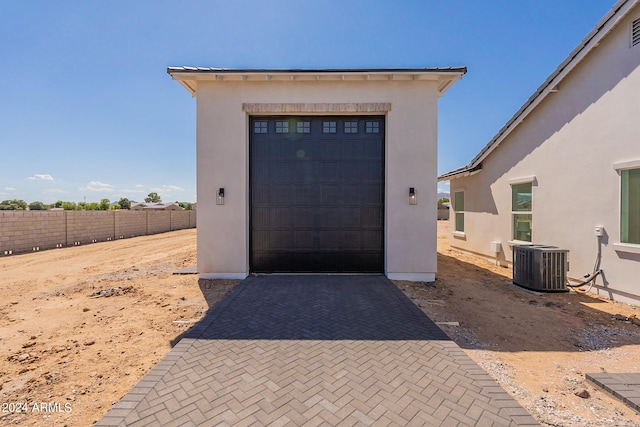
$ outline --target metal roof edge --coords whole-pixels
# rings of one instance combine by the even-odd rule
[[[471,165],[464,166],[460,168],[447,172],[437,177],[437,182],[443,181],[447,181],[453,178],[457,178],[462,177],[469,176],[473,175],[482,171],[482,163],[475,166]]]
[[[638,4],[640,0],[619,0],[614,5],[597,23],[594,27],[582,40],[578,45],[556,69],[536,90],[523,105],[507,122],[490,141],[480,151],[467,166],[445,173],[441,177],[446,176],[450,178],[463,173],[468,169],[472,169],[483,161],[537,106],[581,61],[587,54],[591,52],[608,33],[617,26],[630,10]]]
[[[374,73],[442,73],[467,74],[467,67],[463,66],[447,67],[404,68],[349,68],[341,69],[337,68],[317,69],[239,69],[206,67],[198,67],[180,66],[178,67],[167,67],[167,73],[171,75],[175,73],[208,73],[231,74],[261,74],[265,73],[274,74],[304,74],[308,73],[312,74],[323,73],[332,74],[351,73],[355,74]]]

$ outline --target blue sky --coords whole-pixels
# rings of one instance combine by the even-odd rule
[[[73,201],[127,198],[140,201],[151,191],[157,191],[164,201],[196,201],[195,154],[195,99],[165,73],[168,66],[206,66],[234,68],[363,68],[468,66],[468,73],[439,100],[439,174],[467,164],[613,5],[615,0],[467,0],[377,1],[373,0],[143,1],[98,0],[92,1],[0,0],[0,200],[13,198],[49,203],[58,200]]]

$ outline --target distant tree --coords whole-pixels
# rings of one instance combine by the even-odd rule
[[[186,208],[186,204],[184,202],[180,202],[176,201],[176,204],[182,208],[184,209]]]
[[[438,201],[438,209],[447,209],[447,206],[444,204],[449,202],[449,199],[447,198],[440,198]]]
[[[183,208],[186,210],[193,210],[193,207],[191,203],[186,203],[185,207]]]
[[[0,203],[0,210],[25,210],[29,207],[28,206],[26,202],[22,200],[15,199],[13,200],[5,200]]]
[[[145,202],[148,203],[162,203],[162,201],[160,197],[157,192],[152,192],[148,194],[149,195],[145,198]]]
[[[62,208],[63,201],[59,200],[55,202],[54,207],[55,208]]]
[[[100,205],[98,203],[94,202],[90,202],[85,205],[85,209],[88,210],[93,210],[91,211],[99,210]]]
[[[102,198],[99,204],[99,210],[109,210],[110,206],[110,200],[105,198],[103,200]]]
[[[60,207],[65,210],[77,210],[78,207],[76,203],[75,202],[71,202],[65,201],[66,202],[62,202]]]
[[[127,210],[131,208],[131,203],[129,199],[127,198],[121,198],[118,202],[117,204],[119,205],[121,209],[127,209]]]
[[[29,210],[46,210],[46,209],[45,205],[41,202],[40,201],[36,201],[29,204]]]

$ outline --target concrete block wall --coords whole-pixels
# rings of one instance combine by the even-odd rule
[[[159,233],[188,228],[196,228],[196,211],[138,211],[116,210],[114,211],[0,211],[0,256],[57,248]]]
[[[56,248],[66,246],[66,229],[64,212],[28,211],[0,211],[0,255],[8,255],[13,253]]]
[[[147,211],[148,217],[147,216],[148,221],[147,224],[148,234],[155,234],[160,233],[171,230],[171,211]]]
[[[67,241],[68,245],[72,245],[102,241],[113,240],[115,237],[115,211],[75,211],[67,213]]]
[[[115,212],[115,234],[116,238],[125,238],[144,235],[147,235],[147,217],[146,212],[139,211],[119,210]]]
[[[193,211],[171,211],[171,228],[174,230],[190,228],[190,213]]]

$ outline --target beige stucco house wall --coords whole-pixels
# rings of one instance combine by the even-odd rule
[[[620,301],[640,304],[640,244],[621,244],[621,169],[640,167],[640,43],[632,44],[632,31],[640,32],[640,8],[637,1],[619,1],[594,29],[539,89],[513,118],[467,167],[441,175],[440,180],[450,180],[451,200],[455,200],[455,193],[464,192],[464,211],[453,205],[451,245],[455,247],[485,256],[506,265],[511,262],[513,244],[518,244],[513,235],[512,185],[532,182],[532,243],[553,245],[569,250],[569,277],[578,279],[593,271],[596,260],[603,273],[596,281],[594,291]],[[464,232],[455,232],[455,213],[463,213]],[[596,237],[595,227],[604,227],[604,236]],[[493,253],[497,246],[491,242],[500,242],[499,253]]]
[[[374,70],[244,70],[199,69],[181,67],[168,69],[169,74],[197,98],[197,164],[198,228],[198,270],[202,278],[244,278],[250,273],[249,254],[250,201],[249,196],[249,118],[254,115],[308,116],[313,115],[385,115],[385,189],[384,212],[385,272],[391,278],[433,281],[436,273],[436,207],[437,149],[437,102],[439,97],[467,71],[463,68],[447,69]],[[419,198],[418,205],[408,205],[409,187],[415,187]],[[215,205],[218,188],[225,188],[225,205]]]

